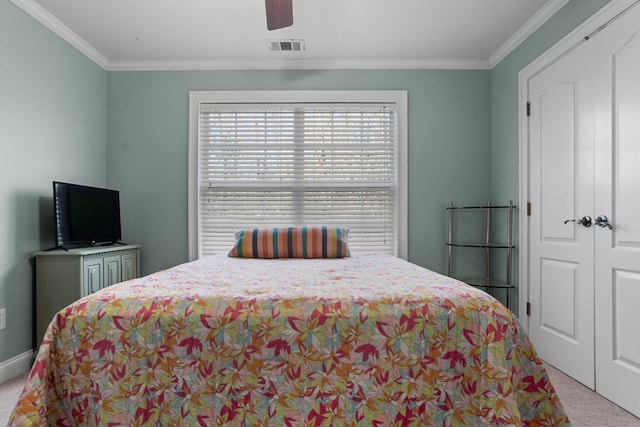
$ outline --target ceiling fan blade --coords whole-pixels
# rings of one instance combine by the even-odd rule
[[[293,22],[292,0],[265,0],[266,10],[267,26],[268,30],[273,30],[291,26]]]

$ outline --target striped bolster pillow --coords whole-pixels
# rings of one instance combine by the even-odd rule
[[[235,233],[236,241],[228,255],[232,257],[253,258],[339,258],[351,256],[348,244],[348,228],[340,227],[319,226],[315,227],[307,226],[300,226],[296,227],[242,229]]]

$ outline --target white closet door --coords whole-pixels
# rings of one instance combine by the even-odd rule
[[[546,361],[589,387],[594,388],[594,273],[593,269],[594,241],[593,226],[574,222],[593,215],[594,160],[593,155],[593,47],[591,42],[587,42],[560,58],[529,80],[528,87],[530,107],[529,128],[529,176],[531,211],[529,219],[529,299],[530,305],[529,334],[540,356]]]
[[[594,38],[595,47],[596,109],[596,162],[595,215],[606,215],[613,229],[595,227],[596,329],[596,391],[640,417],[640,316],[640,197],[640,6],[636,6]]]

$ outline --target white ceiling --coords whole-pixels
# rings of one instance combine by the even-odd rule
[[[569,0],[293,0],[294,25],[290,27],[273,31],[266,30],[265,0],[11,0],[17,5],[107,70],[146,69],[266,69],[305,68],[442,68],[490,69]],[[305,50],[301,52],[270,52],[267,40],[304,39]]]

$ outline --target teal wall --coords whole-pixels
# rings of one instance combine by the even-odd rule
[[[444,208],[448,200],[474,202],[487,201],[490,194],[490,97],[490,71],[327,71],[227,71],[195,72],[115,72],[109,74],[108,117],[107,179],[110,186],[122,190],[123,234],[127,239],[144,245],[141,254],[142,271],[146,273],[187,261],[187,200],[188,98],[190,90],[318,90],[407,90],[409,103],[408,131],[409,173],[409,260],[439,271],[444,271],[446,231]]]
[[[491,147],[492,169],[492,195],[495,200],[517,200],[519,193],[519,153],[518,149],[519,135],[519,112],[521,107],[518,103],[518,73],[530,63],[582,23],[606,4],[610,0],[572,0],[553,16],[537,31],[533,34],[496,66],[492,69],[491,78],[492,142]]]
[[[190,90],[258,90],[319,89],[408,90],[409,102],[409,260],[438,271],[445,271],[446,222],[443,208],[449,200],[465,203],[518,200],[518,71],[607,2],[607,0],[572,0],[492,71],[401,70],[223,71],[201,72],[105,72],[6,0],[0,2],[0,193],[0,307],[7,307],[7,329],[0,332],[0,364],[33,348],[33,251],[53,245],[51,214],[51,181],[55,179],[94,185],[106,185],[121,190],[124,239],[142,244],[142,272],[149,273],[187,260],[187,192],[188,94]]]
[[[7,328],[0,331],[0,363],[33,349],[34,274],[32,252],[53,245],[52,202],[52,180],[57,179],[98,185],[106,183],[106,103],[107,73],[23,12],[8,0],[0,0],[0,299],[0,308],[7,308]]]

